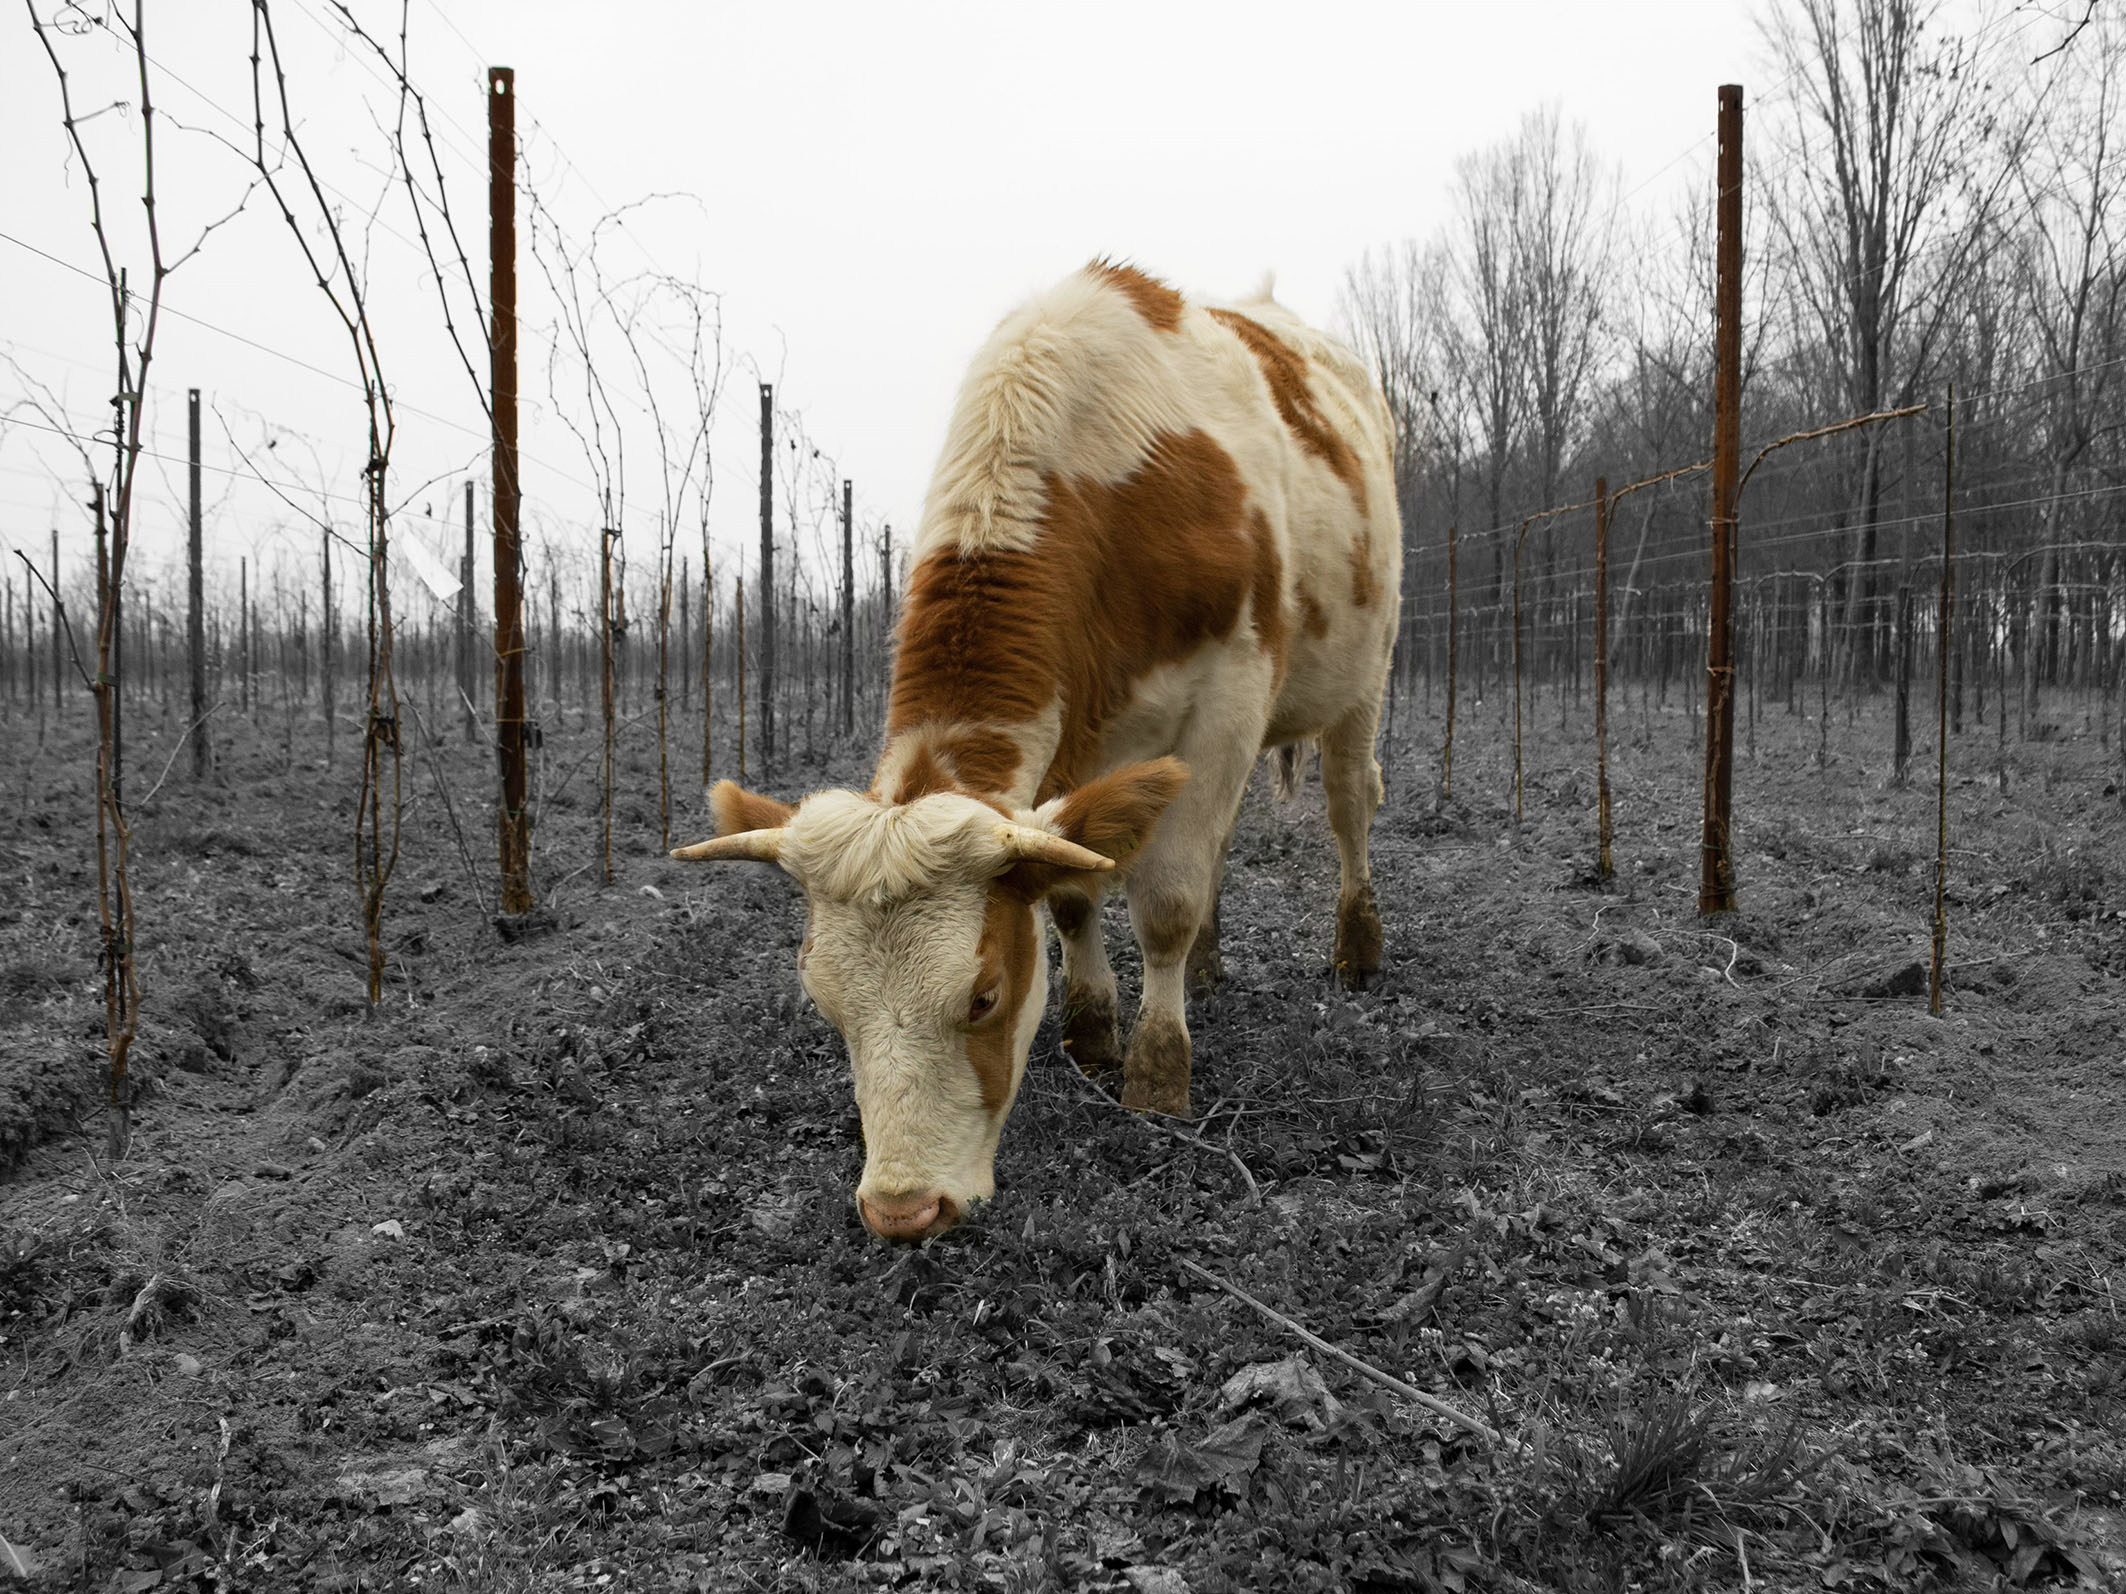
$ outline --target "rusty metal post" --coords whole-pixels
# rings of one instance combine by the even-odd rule
[[[843,579],[841,601],[843,736],[854,738],[853,694],[854,690],[853,581],[853,485],[845,478],[842,484],[842,545]]]
[[[188,389],[188,602],[187,619],[192,731],[192,770],[195,778],[205,778],[211,766],[211,736],[207,723],[203,574],[202,466],[200,389]]]
[[[759,485],[761,540],[759,579],[756,586],[760,646],[759,669],[759,739],[764,777],[776,755],[773,699],[774,667],[773,492],[773,388],[765,383],[760,385],[760,430],[761,460]]]
[[[1736,500],[1739,472],[1742,228],[1742,89],[1738,84],[1720,87],[1717,217],[1715,420],[1710,601],[1707,672],[1705,786],[1698,912],[1708,914],[1734,911],[1737,905],[1732,850],[1734,684],[1732,588],[1736,558]]]
[[[492,67],[488,73],[491,309],[491,405],[493,421],[494,617],[497,670],[496,723],[500,754],[499,848],[502,914],[522,914],[535,907],[530,868],[530,818],[528,804],[525,650],[521,597],[520,490],[517,401],[516,244],[514,218],[514,73],[509,67]]]
[[[1594,710],[1597,753],[1598,871],[1602,881],[1613,879],[1612,843],[1613,839],[1612,803],[1607,754],[1606,713],[1609,655],[1608,542],[1610,507],[1605,477],[1597,477],[1596,492],[1594,656],[1593,667],[1595,699]]]

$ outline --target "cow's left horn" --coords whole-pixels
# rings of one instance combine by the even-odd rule
[[[784,831],[778,827],[741,832],[674,849],[668,854],[672,859],[683,861],[716,861],[738,859],[780,863]]]
[[[1114,860],[1075,843],[1044,829],[1011,823],[996,826],[995,834],[1004,849],[1007,860],[1033,860],[1081,871],[1106,871],[1115,868]]]

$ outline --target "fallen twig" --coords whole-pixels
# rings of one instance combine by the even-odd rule
[[[1400,1298],[1379,1314],[1380,1320],[1387,1323],[1405,1322],[1418,1326],[1435,1306],[1446,1287],[1474,1251],[1473,1243],[1465,1240],[1439,1264],[1436,1276]]]
[[[1313,1348],[1341,1362],[1427,1410],[1458,1425],[1495,1446],[1501,1439],[1497,1431],[1430,1395],[1339,1348],[1218,1275],[1186,1258],[1175,1258],[1183,1268],[1232,1295],[1295,1334]]]

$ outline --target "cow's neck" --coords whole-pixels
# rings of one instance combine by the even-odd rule
[[[1058,714],[1053,710],[1031,721],[1016,723],[925,722],[897,727],[891,724],[871,789],[887,801],[902,803],[942,791],[958,791],[1015,811],[1031,808],[1043,792],[1059,743]]]

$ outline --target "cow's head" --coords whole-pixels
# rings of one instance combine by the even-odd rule
[[[723,781],[710,794],[719,837],[672,854],[687,860],[751,859],[776,863],[804,887],[810,914],[798,968],[807,994],[847,1041],[867,1152],[856,1201],[864,1221],[883,1238],[912,1241],[945,1231],[994,1190],[994,1151],[1020,1083],[1047,997],[1046,955],[1037,911],[1052,892],[1086,887],[1091,877],[1127,862],[1188,778],[1184,764],[1162,759],[1126,767],[1033,810],[1014,812],[964,793],[943,790],[900,804],[844,789],[816,792],[794,808]]]

